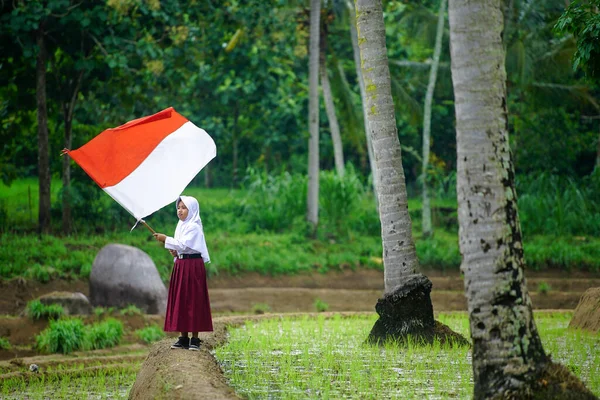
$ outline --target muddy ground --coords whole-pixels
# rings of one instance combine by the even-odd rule
[[[251,312],[260,305],[266,304],[271,312],[307,312],[316,311],[314,306],[315,300],[319,299],[329,305],[329,311],[373,311],[375,303],[383,290],[383,272],[370,270],[348,271],[319,274],[273,277],[251,274],[239,277],[232,277],[219,275],[209,279],[209,292],[214,315]],[[600,287],[600,273],[566,273],[561,271],[540,272],[528,271],[527,278],[533,304],[535,309],[574,309],[583,293],[589,288]],[[89,295],[88,282],[83,280],[74,281],[56,280],[46,283],[15,279],[10,281],[0,281],[0,315],[19,315],[24,309],[28,301],[53,291],[77,291]],[[466,310],[466,300],[463,293],[463,281],[458,271],[445,272],[435,271],[423,271],[433,282],[432,299],[435,311]],[[549,285],[549,290],[545,293],[540,293],[538,289],[541,283]]]
[[[326,274],[303,275],[287,277],[268,277],[252,274],[241,277],[215,276],[208,282],[215,332],[203,335],[204,344],[201,352],[173,351],[169,349],[172,338],[156,343],[143,354],[133,356],[146,358],[131,392],[131,398],[145,398],[156,395],[167,398],[198,398],[233,399],[238,397],[227,385],[221,369],[210,351],[225,341],[228,327],[237,325],[248,319],[271,318],[279,313],[307,313],[315,311],[315,300],[319,299],[329,305],[329,311],[352,314],[356,312],[373,312],[375,304],[383,289],[383,274],[377,271],[345,271]],[[88,282],[56,280],[45,284],[22,280],[0,281],[0,336],[7,337],[16,349],[0,352],[0,364],[11,365],[10,373],[25,376],[30,373],[24,368],[31,363],[43,364],[67,361],[70,356],[37,355],[29,348],[35,335],[45,328],[47,322],[34,322],[21,315],[28,301],[53,291],[78,291],[88,295]],[[535,309],[575,309],[581,296],[590,287],[600,287],[600,274],[551,272],[527,272],[528,284]],[[432,299],[435,312],[466,310],[462,279],[458,272],[424,271],[433,283]],[[129,332],[150,324],[162,325],[162,316],[120,316]],[[108,354],[97,351],[84,354],[92,360],[103,359]],[[257,309],[269,311],[269,315],[253,315]],[[110,352],[121,363],[118,347]],[[541,286],[550,287],[544,294],[537,289]],[[125,341],[130,344],[137,339],[128,336]],[[140,346],[140,343],[123,347],[123,352],[128,353],[128,346]]]

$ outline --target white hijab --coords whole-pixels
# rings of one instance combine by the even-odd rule
[[[201,254],[205,263],[210,263],[210,257],[207,247],[203,230],[203,226],[199,212],[199,203],[194,197],[188,196],[180,196],[176,202],[176,208],[179,201],[182,201],[188,209],[188,214],[185,221],[179,221],[176,227],[174,238],[185,246]]]

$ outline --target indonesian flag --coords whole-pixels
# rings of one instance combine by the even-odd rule
[[[136,119],[118,127],[105,130],[77,150],[64,150],[100,187],[139,221],[168,204],[174,202],[189,183],[205,165],[216,156],[216,146],[212,138],[203,130],[178,113],[171,107],[153,115]]]

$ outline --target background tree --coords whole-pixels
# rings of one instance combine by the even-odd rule
[[[362,69],[367,97],[369,135],[370,135],[376,162],[379,211],[383,249],[384,277],[385,291],[383,297],[378,300],[376,310],[380,317],[372,328],[367,341],[377,343],[391,339],[403,341],[410,337],[417,342],[432,342],[436,334],[436,324],[433,318],[433,310],[430,295],[432,284],[426,276],[416,272],[419,264],[412,235],[412,224],[408,210],[407,196],[400,145],[394,112],[394,103],[391,93],[391,79],[388,64],[384,21],[381,0],[357,0],[356,5],[356,17]],[[444,342],[450,337],[463,345],[466,341],[447,328],[448,335],[437,339]]]
[[[508,144],[505,57],[502,39],[503,25],[503,2],[499,0],[485,0],[475,7],[467,0],[450,0],[449,12],[451,41],[452,73],[456,102],[458,175],[457,182],[460,250],[463,258],[461,269],[464,274],[473,349],[474,395],[476,399],[499,398],[532,398],[536,395],[545,398],[559,398],[574,393],[575,398],[595,398],[566,368],[553,364],[545,353],[534,321],[530,297],[527,290],[524,274],[524,260],[512,161]]]
[[[431,122],[432,105],[440,59],[444,27],[446,7],[447,0],[441,0],[438,12],[438,19],[434,52],[430,70],[429,80],[424,104],[423,127],[422,173],[421,177],[422,181],[422,230],[424,238],[432,235],[433,231],[431,216],[431,211],[430,198],[428,184],[428,174],[430,154],[430,144]]]
[[[320,0],[311,0],[310,11],[310,36],[309,59],[309,130],[310,134],[308,150],[308,174],[307,207],[307,219],[315,232],[318,222],[319,177],[319,97],[318,90],[319,68],[319,61],[320,13]]]

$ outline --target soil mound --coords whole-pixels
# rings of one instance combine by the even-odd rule
[[[588,330],[594,332],[600,332],[600,287],[596,288],[590,288],[583,294],[575,310],[573,317],[570,322],[569,328],[576,328]]]

